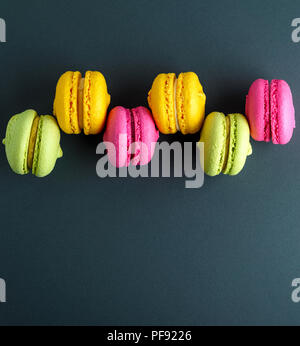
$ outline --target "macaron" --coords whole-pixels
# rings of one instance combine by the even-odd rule
[[[206,118],[200,136],[200,142],[204,142],[204,162],[201,159],[201,163],[204,171],[207,175],[215,176],[221,173],[221,172],[228,175],[237,175],[244,167],[247,157],[252,154],[252,148],[250,142],[250,132],[248,123],[246,118],[241,114],[236,113],[225,116],[223,113],[217,112],[211,112]],[[202,158],[203,154],[199,156]]]
[[[159,137],[159,133],[155,126],[152,115],[148,109],[144,107],[140,107],[129,109],[119,106],[117,106],[111,110],[108,116],[107,124],[103,139],[106,145],[109,160],[111,164],[117,167],[127,167],[131,164],[135,166],[138,165],[147,165],[151,160],[155,150],[156,143]]]
[[[5,139],[3,141],[5,148],[8,162],[11,168],[15,173],[23,175],[29,173],[30,169],[36,177],[44,177],[51,173],[54,168],[57,159],[63,156],[62,150],[60,146],[60,131],[55,118],[49,115],[44,115],[38,116],[35,110],[28,110],[24,112],[13,116],[9,121],[7,126]]]
[[[245,112],[249,121],[251,134],[252,138],[258,141],[262,141],[269,142],[271,139],[274,144],[286,144],[291,140],[295,126],[295,113],[292,94],[291,90],[287,82],[283,80],[272,80],[270,84],[269,81],[262,79],[258,79],[253,82],[246,97],[246,103]]]
[[[79,71],[76,72],[68,71],[59,78],[56,88],[56,93],[54,103],[54,114],[57,118],[58,124],[63,131],[68,134],[79,134],[83,130],[85,135],[96,134],[100,133],[103,129],[106,121],[107,109],[110,103],[110,96],[108,93],[105,77],[100,72],[94,71],[86,71],[84,79]]]
[[[204,94],[202,86],[197,75],[193,72],[188,72],[184,73],[180,73],[177,79],[175,73],[159,74],[154,81],[148,95],[148,104],[152,111],[155,122],[160,132],[164,134],[173,134],[179,131],[183,134],[193,134],[199,131],[202,125],[204,119],[205,111],[206,95]]]

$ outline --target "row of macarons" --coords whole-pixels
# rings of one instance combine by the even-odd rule
[[[107,116],[107,112],[111,98],[108,92],[105,77],[98,71],[86,71],[84,78],[80,72],[68,71],[59,78],[56,89],[53,111],[55,117],[48,115],[40,116],[32,109],[13,116],[8,123],[4,141],[6,155],[10,166],[15,173],[26,174],[31,170],[34,175],[42,178],[53,171],[57,159],[63,155],[60,145],[60,129],[67,134],[78,134],[82,132],[86,135],[97,135],[105,129],[103,140],[107,143],[108,158],[113,166],[144,165],[150,162],[154,153],[155,145],[159,137],[159,131],[164,134],[173,134],[179,131],[183,134],[193,134],[200,131],[200,142],[204,142],[204,170],[206,174],[214,176],[220,173],[236,175],[243,169],[247,156],[251,154],[250,133],[254,140],[267,142],[271,141],[275,144],[285,144],[290,141],[295,127],[295,113],[292,95],[289,85],[284,80],[273,80],[269,82],[261,78],[253,82],[246,98],[245,116],[238,113],[233,113],[226,116],[220,112],[212,112],[205,119],[205,110],[206,96],[198,77],[194,72],[180,73],[177,78],[175,73],[161,73],[156,77],[148,94],[148,103],[152,113],[145,106],[129,109],[119,106],[112,109]]]

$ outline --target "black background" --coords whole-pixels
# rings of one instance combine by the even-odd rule
[[[38,325],[43,324],[118,325],[299,324],[300,306],[291,301],[292,279],[300,276],[300,224],[299,202],[300,194],[299,131],[297,127],[291,142],[286,147],[263,143],[253,143],[253,155],[249,157],[242,173],[235,177],[221,176],[206,179],[202,189],[184,189],[184,178],[122,179],[99,179],[96,174],[96,145],[102,141],[102,136],[70,136],[62,134],[63,159],[58,160],[55,171],[45,179],[16,175],[9,170],[3,145],[0,152],[0,276],[7,282],[7,303],[0,305],[0,324]],[[299,1],[175,1],[144,0],[76,1],[4,1],[0,5],[0,17],[7,21],[7,43],[0,43],[0,131],[3,138],[9,117],[30,107],[42,114],[51,114],[56,83],[60,75],[67,70],[99,70],[105,75],[112,100],[111,107],[121,105],[126,107],[147,106],[147,94],[157,73],[193,71],[198,74],[207,96],[206,114],[217,109],[224,112],[244,112],[245,96],[250,85],[256,78],[287,80],[293,90],[297,121],[300,83],[299,78],[300,45],[291,41],[291,20],[299,15]],[[198,141],[198,136],[161,136],[160,140]]]

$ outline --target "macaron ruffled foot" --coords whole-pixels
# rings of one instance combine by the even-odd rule
[[[13,116],[9,121],[7,126],[5,139],[2,141],[5,146],[7,159],[10,166],[13,171],[18,174],[27,174],[31,170],[33,174],[39,177],[44,177],[51,173],[56,163],[57,158],[61,158],[63,154],[60,144],[60,130],[54,117],[47,115],[38,116],[34,110],[28,110],[24,112]]]

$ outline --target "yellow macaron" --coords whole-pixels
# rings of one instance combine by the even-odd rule
[[[76,72],[68,71],[61,76],[57,84],[54,105],[54,114],[57,118],[58,124],[65,133],[70,134],[79,134],[83,130],[86,135],[100,133],[104,127],[108,107],[110,103],[110,95],[108,94],[106,81],[104,77],[100,72],[94,71],[87,71],[83,79],[80,72]]]
[[[204,120],[206,96],[203,91],[203,89],[198,77],[194,72],[188,72],[184,73],[180,73],[177,79],[175,73],[159,74],[154,81],[148,95],[148,104],[151,109],[157,126],[160,131],[165,134],[173,134],[179,131],[184,134],[194,134],[200,130]]]

